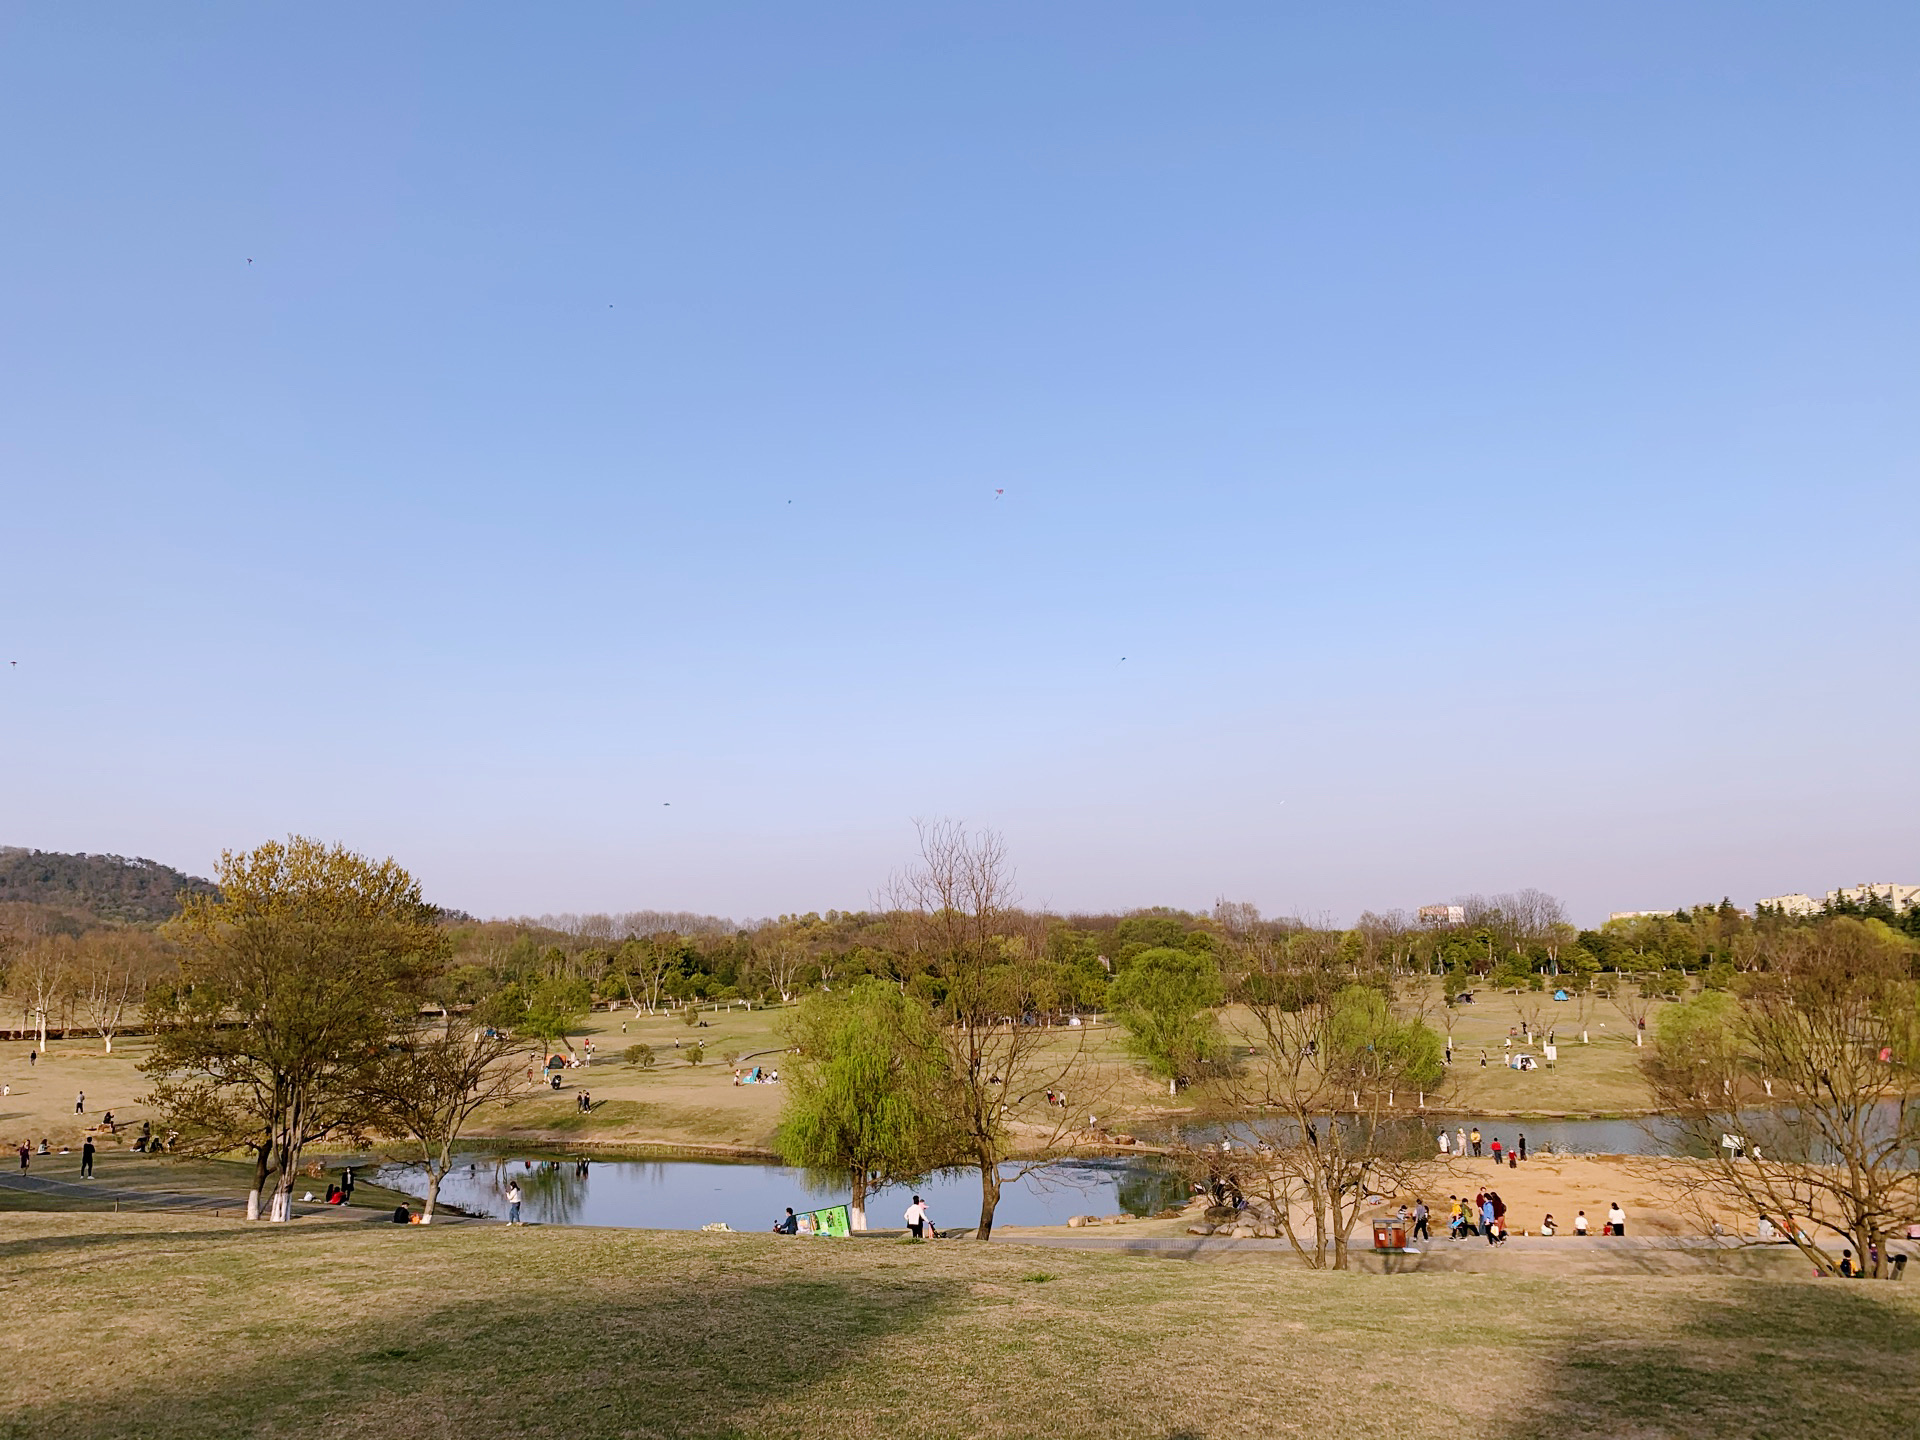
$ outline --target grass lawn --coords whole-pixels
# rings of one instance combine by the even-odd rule
[[[779,1026],[789,1009],[704,1011],[705,1028],[687,1027],[678,1015],[637,1016],[630,1012],[595,1012],[574,1040],[594,1039],[595,1063],[564,1073],[561,1093],[544,1092],[476,1115],[468,1135],[518,1141],[641,1143],[747,1151],[770,1150],[783,1093],[779,1086],[735,1086],[723,1056],[730,1051],[772,1068],[781,1063]],[[1648,1103],[1629,1024],[1605,1002],[1564,1005],[1482,989],[1478,1004],[1453,1011],[1456,1060],[1443,1094],[1429,1103],[1461,1114],[1609,1114],[1642,1112]],[[120,1139],[100,1141],[109,1152],[125,1145],[147,1112],[138,1102],[149,1086],[137,1067],[149,1049],[143,1038],[127,1037],[105,1056],[98,1040],[55,1040],[36,1066],[28,1063],[29,1042],[0,1042],[0,1080],[12,1093],[0,1098],[0,1143],[42,1138],[77,1147],[83,1130],[108,1107],[124,1122]],[[1117,1128],[1146,1124],[1159,1115],[1189,1113],[1206,1102],[1193,1092],[1170,1101],[1163,1085],[1125,1055],[1123,1031],[1106,1025],[1055,1032],[1052,1042],[1062,1053],[1083,1047],[1095,1073],[1075,1096]],[[1502,1042],[1525,1006],[1560,1028],[1559,1063],[1553,1071],[1516,1072],[1502,1067]],[[644,1071],[622,1059],[626,1048],[641,1041],[654,1048],[656,1064]],[[1438,981],[1424,987],[1429,1014],[1444,1025]],[[596,1108],[584,1116],[574,1104],[579,1088],[591,1090]],[[703,1064],[690,1065],[686,1047],[697,1041],[704,1047]],[[1223,1018],[1230,1032],[1245,1026],[1245,1017],[1230,1009]],[[85,1090],[89,1114],[74,1114],[75,1095]],[[1579,1043],[1583,1023],[1591,1043]]]
[[[1259,1260],[1205,1265],[1003,1245],[836,1242],[632,1231],[316,1224],[277,1227],[166,1216],[13,1214],[0,1219],[0,1280],[9,1302],[0,1433],[9,1436],[517,1436],[1072,1437],[1393,1436],[1873,1437],[1912,1434],[1920,1390],[1920,1286],[1726,1278],[1316,1275]]]

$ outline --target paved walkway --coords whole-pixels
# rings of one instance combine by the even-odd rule
[[[184,1211],[217,1214],[224,1210],[244,1214],[244,1199],[143,1188],[118,1187],[83,1179],[66,1180],[27,1172],[0,1171],[0,1188],[66,1201],[106,1202],[127,1210]]]

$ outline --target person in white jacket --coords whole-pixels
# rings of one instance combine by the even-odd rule
[[[927,1207],[917,1194],[912,1197],[912,1202],[905,1212],[905,1221],[914,1238],[922,1238],[929,1232],[933,1231]]]

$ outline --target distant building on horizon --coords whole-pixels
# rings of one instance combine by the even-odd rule
[[[1417,914],[1418,922],[1424,925],[1456,925],[1465,923],[1465,911],[1462,905],[1427,905],[1419,907]]]
[[[1608,917],[1608,922],[1657,917],[1670,917],[1675,913],[1671,910],[1630,910],[1611,912]]]
[[[1822,907],[1807,894],[1793,893],[1758,900],[1755,908],[1766,907],[1788,916],[1797,917],[1813,916]]]
[[[1906,885],[1883,882],[1873,882],[1827,892],[1825,899],[1829,907],[1841,901],[1864,905],[1876,899],[1883,901],[1896,911],[1903,911],[1920,904],[1920,885]]]

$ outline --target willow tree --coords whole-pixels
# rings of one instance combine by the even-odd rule
[[[1215,1009],[1225,997],[1217,963],[1210,953],[1163,947],[1141,952],[1111,983],[1107,996],[1115,1017],[1129,1032],[1128,1049],[1166,1079],[1192,1076],[1221,1053],[1223,1041]]]
[[[849,1176],[851,1228],[866,1230],[865,1204],[870,1190],[917,1181],[950,1157],[941,1121],[946,1075],[937,1027],[924,1002],[879,979],[868,977],[845,991],[810,994],[783,1024],[784,1036],[797,1052],[782,1083],[786,1094],[775,1144],[786,1163]]]
[[[368,1118],[363,1072],[388,1046],[395,1013],[445,952],[446,941],[416,881],[392,859],[378,862],[310,839],[295,837],[221,858],[217,894],[183,895],[183,912],[170,927],[180,947],[178,981],[150,997],[145,1012],[154,1032],[153,1049],[141,1069],[153,1079],[150,1103],[181,1130],[188,1145],[206,1152],[247,1149],[256,1162],[247,1215],[257,1219],[266,1178],[278,1173],[271,1218],[289,1219],[293,1184],[304,1147],[332,1134],[362,1135]]]

